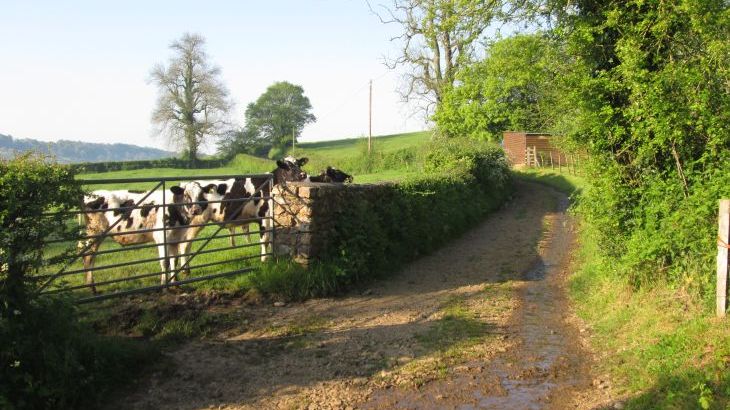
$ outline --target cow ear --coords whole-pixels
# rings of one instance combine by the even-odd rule
[[[181,187],[176,185],[177,186],[172,186],[170,187],[170,191],[175,195],[181,195],[185,192],[184,191]]]
[[[286,161],[279,159],[281,160],[277,160],[277,165],[279,168],[286,169],[290,169],[289,165]]]
[[[222,183],[217,186],[217,193],[221,195],[223,195],[227,192],[228,186],[226,183]]]
[[[297,161],[298,166],[302,167],[303,166],[307,163],[308,163],[308,158],[306,157],[304,157],[298,160]]]
[[[210,193],[211,190],[217,187],[216,186],[215,184],[209,184],[202,188],[202,189],[205,194]]]

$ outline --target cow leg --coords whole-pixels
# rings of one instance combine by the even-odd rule
[[[271,253],[271,250],[273,250],[273,245],[274,244],[270,243],[272,236],[273,222],[269,219],[264,219],[259,222],[259,228],[261,248],[261,261],[263,262],[267,261],[269,257],[268,253]]]
[[[181,265],[180,263],[181,257],[178,250],[180,244],[168,244],[168,254],[170,258],[170,275],[169,280],[170,282],[179,280],[180,278],[179,273],[181,273],[177,271]]]
[[[178,269],[185,268],[181,271],[187,278],[190,274],[189,266],[187,266],[188,261],[190,257],[189,255],[192,244],[189,240],[192,239],[188,237],[188,242],[179,243],[178,248],[178,252],[179,258],[178,263]]]
[[[250,232],[250,224],[244,224],[246,225],[242,225],[241,228],[242,233],[243,233],[247,234],[243,236],[245,242],[247,243],[251,243]]]
[[[273,252],[274,246],[268,242],[270,242],[272,237],[272,233],[274,225],[273,219],[268,216],[273,216],[274,202],[271,198],[266,201],[267,206],[260,208],[258,216],[263,219],[259,219],[260,238],[261,248],[261,261],[264,262],[268,260],[269,247]]]
[[[228,228],[231,235],[230,238],[230,245],[231,247],[235,247],[236,246],[235,241],[235,239],[233,235],[235,235],[236,227],[235,225],[230,225]]]
[[[168,280],[168,276],[167,274],[170,270],[170,262],[169,251],[166,256],[166,245],[162,243],[158,243],[158,251],[162,273],[161,274],[161,285],[167,284]]]
[[[93,294],[97,294],[97,290],[94,284],[93,275],[93,268],[95,264],[96,253],[100,245],[99,241],[94,240],[93,244],[84,252],[86,256],[83,256],[83,264],[86,271],[85,276],[85,283],[90,286],[90,288]],[[84,249],[87,246],[83,245],[80,249]]]

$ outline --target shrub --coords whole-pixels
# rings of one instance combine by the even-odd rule
[[[26,154],[9,161],[0,161],[0,278],[2,285],[0,292],[3,302],[0,306],[0,316],[11,317],[13,311],[24,308],[30,297],[29,292],[35,288],[36,282],[31,274],[42,264],[43,249],[42,244],[47,237],[69,237],[73,235],[62,216],[42,217],[43,213],[51,209],[58,211],[68,210],[77,206],[82,196],[82,191],[69,168],[48,164],[42,157]]]
[[[43,243],[48,238],[71,238],[75,234],[62,216],[43,217],[43,213],[50,210],[64,211],[76,206],[81,198],[82,192],[69,167],[49,163],[43,158],[27,154],[8,161],[0,161],[0,346],[0,408],[79,408],[94,402],[107,387],[127,376],[149,352],[136,346],[113,339],[99,337],[78,321],[76,311],[68,301],[38,296],[39,279],[33,275],[43,264]]]
[[[727,89],[730,82],[730,16],[726,1],[682,1],[666,2],[651,0],[594,2],[580,5],[563,22],[560,32],[566,33],[569,48],[588,71],[565,76],[572,84],[573,92],[567,96],[577,108],[576,127],[569,137],[593,157],[586,177],[591,187],[584,192],[580,208],[586,221],[600,232],[600,240],[617,271],[625,274],[634,285],[650,285],[663,282],[702,291],[708,300],[715,295],[711,283],[715,253],[717,200],[730,194],[728,167],[730,163],[730,94]]]

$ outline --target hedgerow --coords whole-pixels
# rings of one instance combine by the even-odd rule
[[[89,173],[144,169],[157,168],[205,169],[222,167],[228,165],[229,159],[225,158],[199,159],[194,162],[180,158],[164,158],[152,160],[120,161],[88,162],[78,163],[69,165],[70,169],[77,173]]]
[[[423,175],[395,184],[384,184],[363,188],[353,187],[345,189],[319,191],[317,212],[327,214],[327,224],[317,224],[319,261],[305,270],[290,264],[283,264],[284,269],[277,271],[266,270],[252,274],[252,284],[265,292],[279,294],[289,298],[302,298],[336,293],[364,281],[387,276],[417,257],[431,252],[470,228],[487,214],[495,209],[508,197],[511,190],[511,177],[503,151],[494,145],[484,142],[462,139],[435,142],[426,156]]]
[[[579,208],[586,221],[597,228],[605,251],[634,285],[649,284],[664,281],[693,288],[708,296],[712,293],[710,283],[715,253],[717,200],[730,195],[730,128],[729,60],[730,42],[730,15],[724,1],[610,1],[595,7],[579,7],[579,12],[562,23],[571,29],[567,38],[570,48],[585,65],[585,72],[572,78],[574,85],[572,99],[583,114],[570,137],[592,155],[588,175],[590,186],[585,192]]]

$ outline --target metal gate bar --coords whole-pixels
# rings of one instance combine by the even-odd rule
[[[78,260],[78,255],[67,262],[55,276],[51,278],[40,286],[37,291],[39,294],[56,278],[61,275],[70,264]],[[160,181],[155,187],[145,194],[145,196],[140,199],[134,205],[137,206],[141,203],[147,198],[161,185],[163,185],[164,181]],[[119,223],[121,222],[122,218],[119,218],[112,224],[106,229],[104,233],[108,233],[112,229]],[[93,244],[93,242],[88,242],[85,246],[79,253],[83,253],[89,250]]]
[[[157,276],[161,275],[161,271],[159,271],[138,275],[120,278],[97,282],[94,283],[95,286],[102,286],[110,284]],[[192,266],[190,269],[207,267],[229,263],[233,262],[237,262],[260,257],[262,255],[258,254],[256,255],[252,255],[221,261],[214,262],[206,264]],[[60,293],[72,290],[78,290],[89,287],[91,286],[87,284],[77,285],[60,289],[54,289],[43,293],[48,294]],[[263,255],[272,255],[272,253],[267,253]]]
[[[275,202],[271,194],[273,190],[273,174],[255,174],[253,175],[213,175],[181,177],[81,180],[80,182],[87,185],[118,184],[144,182],[152,182],[157,183],[131,206],[93,210],[83,210],[64,212],[47,212],[42,215],[46,217],[70,216],[100,212],[118,211],[123,212],[141,208],[147,204],[143,202],[162,186],[162,213],[166,212],[167,202],[166,182],[202,180],[223,180],[227,179],[260,178],[264,179],[263,183],[255,189],[254,194],[247,197],[214,201],[201,201],[174,203],[175,206],[235,202],[240,203],[233,213],[237,214],[248,202],[261,200],[267,201],[269,208],[266,216],[219,222],[212,221],[202,224],[194,224],[177,227],[166,227],[115,232],[111,231],[124,220],[122,215],[108,225],[103,233],[96,235],[83,235],[83,248],[66,261],[58,272],[52,274],[36,275],[39,280],[47,279],[37,291],[43,294],[54,294],[152,277],[165,274],[168,282],[158,285],[126,290],[79,299],[79,304],[87,302],[154,290],[247,272],[254,268],[249,267],[228,272],[212,274],[199,277],[176,280],[177,274],[185,270],[205,268],[233,262],[239,262],[263,256],[270,256],[274,252],[259,253],[195,265],[189,264],[197,255],[206,254],[263,245],[274,247],[274,229],[275,223],[273,219]],[[182,266],[167,270],[107,279],[95,283],[74,285],[55,289],[46,288],[58,278],[79,273],[96,272],[133,265],[137,265],[177,258],[186,258]],[[121,262],[79,269],[68,269],[71,265],[83,257],[113,254],[126,251],[136,251],[160,247],[164,246],[165,255],[161,257]],[[138,244],[90,252],[91,248],[110,236],[141,234],[162,231],[164,239],[162,243]],[[250,236],[257,233],[270,235],[269,240],[233,246],[214,248],[205,248],[213,239],[232,238],[238,236]],[[203,228],[208,226],[218,227],[212,235],[170,242],[167,238],[167,232],[176,229]],[[265,224],[261,230],[218,235],[227,225],[242,226],[256,222]],[[172,245],[203,242],[196,250],[171,257],[167,253],[167,246]],[[63,239],[49,239],[45,244],[68,243]],[[268,184],[269,194],[263,194],[262,189]],[[268,230],[266,220],[272,221]]]
[[[75,302],[81,304],[95,301],[99,301],[107,299],[158,290],[181,285],[219,278],[231,276],[252,271],[254,268],[248,268],[200,277],[191,278],[148,287],[128,290],[106,294],[83,298],[82,298]]]

